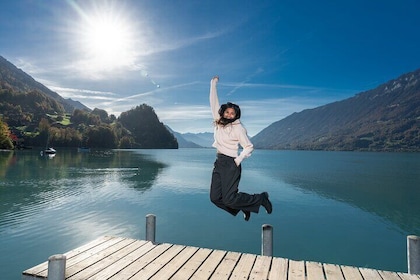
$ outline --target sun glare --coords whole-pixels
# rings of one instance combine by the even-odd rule
[[[102,59],[111,59],[119,57],[122,54],[127,54],[130,43],[130,35],[128,29],[124,26],[122,22],[111,21],[110,19],[103,18],[95,19],[95,18],[91,20],[90,25],[86,31],[85,38],[87,50],[90,54],[98,57]]]
[[[126,67],[131,65],[135,59],[135,34],[132,30],[133,23],[130,23],[129,19],[120,12],[116,12],[111,9],[98,9],[91,14],[83,13],[82,21],[79,26],[78,39],[79,45],[79,49],[85,62],[84,70],[95,72],[109,72],[122,67]]]

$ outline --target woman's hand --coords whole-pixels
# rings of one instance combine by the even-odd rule
[[[219,76],[214,76],[212,79],[213,82],[217,83],[219,80]]]

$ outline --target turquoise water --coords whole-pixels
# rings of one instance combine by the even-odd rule
[[[141,239],[145,239],[145,216],[151,212],[157,216],[156,241],[259,254],[261,250],[261,225],[270,223],[274,228],[274,255],[297,260],[307,260],[397,271],[407,271],[406,248],[406,236],[411,234],[420,235],[420,159],[418,153],[368,153],[346,152],[272,151],[258,150],[244,162],[240,190],[253,193],[268,191],[273,204],[273,214],[267,215],[263,209],[246,223],[241,216],[234,217],[211,205],[208,192],[215,153],[213,149],[181,149],[177,150],[115,150],[78,153],[74,150],[61,150],[51,159],[40,157],[38,151],[0,152],[0,273],[7,279],[19,279],[22,271],[46,260],[51,255],[68,251],[106,234]]]

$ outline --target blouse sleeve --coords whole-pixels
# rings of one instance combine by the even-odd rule
[[[219,115],[218,113],[219,107],[220,107],[217,93],[217,89],[216,85],[217,83],[216,79],[212,79],[210,83],[210,105],[213,117],[214,121],[215,120],[219,119]]]

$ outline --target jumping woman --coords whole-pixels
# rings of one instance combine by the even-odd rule
[[[251,194],[239,192],[238,188],[241,176],[241,162],[246,158],[250,156],[253,150],[253,145],[249,139],[246,130],[242,125],[240,121],[241,112],[239,106],[229,102],[220,106],[217,93],[217,84],[220,78],[216,76],[210,81],[210,105],[214,121],[214,141],[213,145],[217,150],[217,157],[213,168],[210,193],[210,199],[216,206],[226,211],[235,216],[242,210],[246,221],[250,220],[251,212],[258,213],[260,206],[264,207],[269,215],[272,213],[272,206],[267,191],[260,194]],[[239,144],[243,148],[239,154]]]

